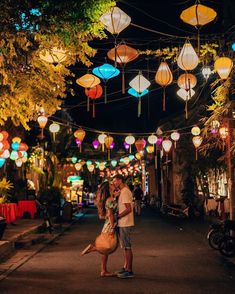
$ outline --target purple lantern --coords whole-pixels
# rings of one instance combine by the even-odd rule
[[[81,140],[80,142],[80,140],[76,138],[75,141],[78,147],[81,146],[82,142]]]
[[[218,133],[218,129],[214,128],[212,128],[211,131],[212,134],[214,135]]]
[[[92,143],[94,149],[98,149],[99,147],[99,141],[98,140],[94,140]]]
[[[158,137],[157,140],[157,142],[156,142],[158,146],[160,146],[163,140],[161,137]]]
[[[127,151],[130,147],[130,145],[128,143],[124,142],[123,145],[124,143],[124,147]]]
[[[110,145],[110,149],[113,149],[115,145],[115,142],[114,142]]]

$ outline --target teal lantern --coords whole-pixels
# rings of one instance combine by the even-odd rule
[[[71,160],[73,162],[71,163],[76,163],[77,161],[77,157],[73,156]]]
[[[141,93],[137,92],[134,88],[129,88],[128,91],[129,94],[137,98],[138,98],[138,117],[140,117],[141,113],[141,97],[149,93],[149,90],[148,89],[144,89]]]
[[[4,165],[5,161],[5,158],[0,158],[0,168]]]
[[[112,166],[115,167],[117,166],[117,160],[112,160],[111,163]]]
[[[13,150],[10,155],[10,159],[13,160],[19,159],[17,158],[19,157],[17,151],[15,151]]]
[[[130,160],[131,161],[136,158],[135,157],[135,156],[131,154],[131,155],[128,156]]]
[[[93,74],[94,74],[102,79],[103,79],[104,83],[104,89],[105,103],[107,103],[107,81],[111,78],[118,76],[120,73],[120,71],[116,68],[113,66],[109,64],[106,63],[101,66],[97,67],[92,70]]]
[[[15,142],[11,144],[12,149],[15,151],[17,151],[19,148],[19,143],[17,142]]]

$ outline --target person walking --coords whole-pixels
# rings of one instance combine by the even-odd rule
[[[138,216],[142,215],[141,214],[141,205],[143,197],[143,191],[140,186],[141,185],[136,185],[133,193],[134,194],[135,206],[135,211]]]
[[[131,243],[131,232],[134,225],[133,199],[132,193],[128,187],[124,182],[123,176],[119,174],[114,177],[113,183],[116,188],[120,189],[120,193],[118,197],[118,219],[119,239],[121,248],[124,249],[124,264],[123,268],[116,273],[118,278],[133,278],[134,276],[132,267],[133,263],[133,255]]]
[[[108,181],[104,181],[101,185],[98,192],[97,200],[98,213],[100,218],[104,218],[105,220],[104,226],[103,226],[101,234],[102,236],[102,233],[110,235],[114,237],[115,229],[117,225],[117,211],[118,205],[116,199],[113,185],[110,185]],[[108,259],[110,252],[100,252],[98,247],[97,249],[94,244],[90,244],[82,251],[81,255],[84,255],[94,251],[98,252],[102,254],[101,261],[101,270],[100,277],[112,277],[116,275],[113,273],[108,271],[107,266]],[[112,251],[113,252],[116,250]]]

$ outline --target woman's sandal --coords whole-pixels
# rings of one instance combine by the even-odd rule
[[[83,255],[87,254],[92,251],[93,247],[92,243],[91,245],[90,243],[81,253],[81,255]]]
[[[110,272],[101,272],[100,277],[115,277],[116,275],[114,273]]]

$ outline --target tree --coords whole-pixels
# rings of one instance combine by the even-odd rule
[[[24,1],[8,0],[3,0],[0,4],[0,93],[1,97],[0,114],[0,124],[3,125],[7,119],[11,119],[15,125],[23,125],[24,129],[29,129],[28,123],[35,118],[40,108],[43,107],[47,115],[49,116],[56,112],[65,97],[73,74],[69,67],[77,62],[81,62],[87,66],[91,65],[90,57],[94,56],[96,52],[88,43],[95,38],[104,38],[105,36],[102,25],[99,21],[100,16],[116,3],[111,0],[90,0],[82,1],[70,0],[66,1],[58,0],[41,0],[37,1],[29,0]],[[45,54],[46,50],[50,50],[54,47],[64,50],[66,54],[66,59],[61,63],[57,64],[44,62],[38,55]]]

